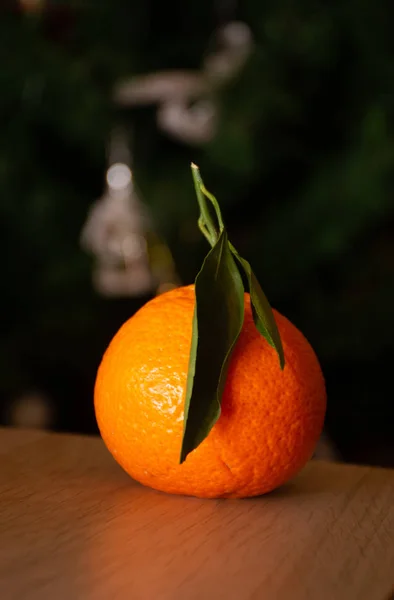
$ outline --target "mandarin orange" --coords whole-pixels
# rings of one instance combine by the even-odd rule
[[[323,376],[315,353],[301,332],[283,316],[273,311],[282,340],[286,363],[282,372],[275,351],[259,333],[254,324],[248,294],[245,294],[245,315],[243,328],[232,355],[221,405],[221,415],[206,439],[179,465],[183,427],[184,401],[191,341],[194,301],[194,285],[175,289],[151,300],[123,325],[110,343],[99,368],[95,388],[95,410],[102,438],[115,459],[132,477],[143,484],[165,492],[203,497],[245,497],[263,494],[281,485],[298,472],[312,455],[322,429],[326,406],[326,396]]]

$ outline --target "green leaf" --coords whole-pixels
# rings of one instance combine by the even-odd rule
[[[195,296],[196,300],[193,324],[192,340],[184,412],[184,428],[180,461],[182,463],[190,452],[196,448],[207,436],[220,415],[220,404],[224,388],[231,353],[241,331],[244,317],[244,289],[242,279],[231,252],[226,231],[222,229],[218,239],[206,257],[195,282]]]
[[[243,268],[248,281],[254,322],[256,327],[260,333],[276,351],[278,355],[281,369],[284,368],[285,361],[283,348],[280,336],[271,307],[248,261],[242,258],[232,244],[230,244],[231,251]]]
[[[198,223],[201,231],[212,246],[195,281],[195,309],[193,319],[192,336],[184,411],[184,426],[180,462],[184,462],[188,454],[194,450],[205,439],[220,416],[221,400],[224,389],[230,357],[243,326],[244,314],[244,288],[239,269],[239,265],[244,269],[249,285],[254,322],[258,330],[278,353],[281,369],[284,365],[284,354],[279,334],[271,308],[248,262],[241,257],[229,241],[217,200],[204,186],[197,166],[192,163],[192,172],[200,213]],[[209,209],[207,198],[213,207],[216,215],[216,223]]]

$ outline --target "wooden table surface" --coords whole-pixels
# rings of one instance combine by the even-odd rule
[[[390,600],[394,585],[394,471],[381,469],[338,465],[315,461],[310,463],[297,478],[279,490],[264,497],[247,500],[203,500],[165,495],[143,487],[131,480],[116,464],[98,438],[5,429],[0,429],[0,599],[5,600],[112,600],[116,599],[137,600]]]

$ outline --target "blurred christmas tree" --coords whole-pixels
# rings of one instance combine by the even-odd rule
[[[96,295],[91,284],[91,261],[80,249],[79,236],[92,201],[101,195],[106,167],[106,144],[114,124],[133,129],[134,176],[159,230],[169,243],[183,281],[192,282],[202,257],[204,241],[196,235],[196,207],[188,163],[192,159],[200,165],[206,182],[219,198],[235,244],[251,260],[273,304],[301,328],[316,348],[327,376],[329,396],[328,429],[347,458],[383,462],[380,445],[394,444],[391,432],[392,403],[386,392],[392,351],[394,289],[393,194],[394,152],[394,43],[391,30],[394,7],[387,3],[345,0],[328,4],[320,0],[243,0],[235,11],[231,2],[176,3],[170,7],[159,2],[56,3],[41,1],[36,9],[27,13],[12,3],[0,21],[1,73],[0,225],[1,229],[3,334],[0,348],[2,406],[27,389],[41,389],[54,398],[59,408],[55,425],[63,429],[94,430],[91,391],[100,355],[114,331],[146,298],[135,300],[107,300]],[[156,107],[116,108],[112,100],[115,84],[132,76],[172,69],[200,69],[216,27],[228,19],[240,19],[250,27],[254,40],[253,53],[237,77],[214,93],[220,116],[214,137],[196,147],[172,138],[157,126]]]

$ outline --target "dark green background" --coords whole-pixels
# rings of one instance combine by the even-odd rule
[[[0,231],[2,335],[0,345],[0,419],[4,419],[9,402],[24,390],[39,389],[51,395],[56,405],[56,428],[95,432],[91,390],[100,356],[117,327],[146,300],[106,300],[96,295],[91,284],[91,261],[79,247],[79,234],[91,203],[102,194],[109,132],[116,123],[134,128],[134,175],[157,228],[170,245],[183,282],[192,282],[207,248],[205,241],[183,233],[194,230],[197,210],[189,168],[190,160],[198,161],[207,184],[218,196],[234,243],[251,262],[272,304],[285,314],[307,335],[320,357],[329,389],[328,431],[345,459],[394,464],[392,361],[394,286],[393,198],[394,186],[394,5],[382,1],[348,0],[329,3],[317,0],[245,0],[227,12],[225,2],[114,2],[46,2],[41,12],[24,15],[12,1],[0,14]],[[242,19],[251,26],[256,43],[255,52],[240,76],[220,94],[221,119],[215,140],[196,150],[173,141],[157,130],[154,108],[117,111],[110,100],[112,86],[119,78],[169,68],[199,68],[214,29],[227,17]]]

